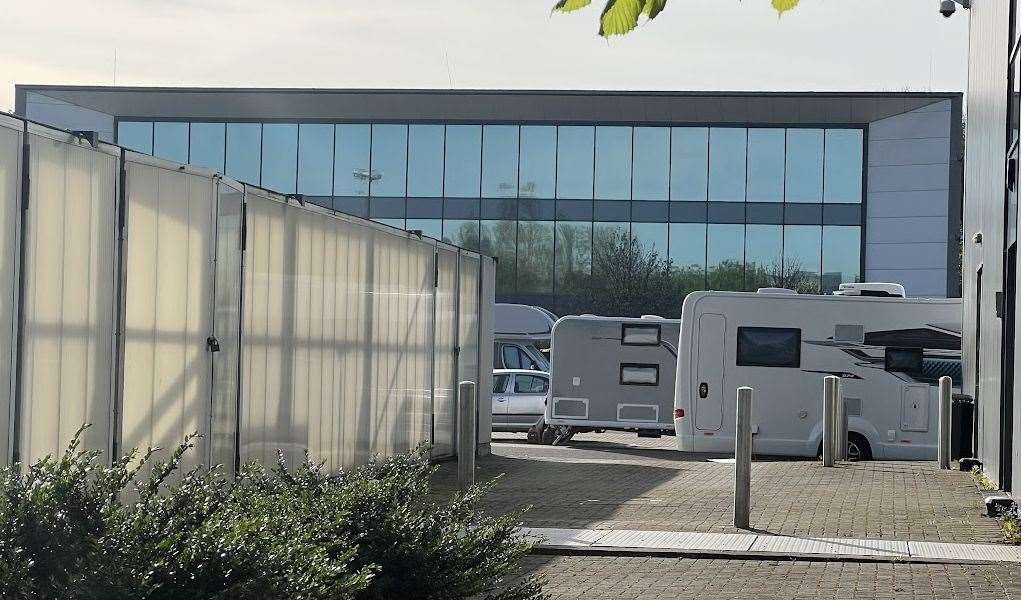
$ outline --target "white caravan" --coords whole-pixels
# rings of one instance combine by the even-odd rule
[[[494,369],[523,369],[537,371],[549,371],[549,359],[544,350],[549,348],[552,328],[557,316],[542,307],[517,304],[497,303],[494,308]]]
[[[570,428],[574,432],[609,429],[635,431],[644,436],[673,435],[674,380],[677,363],[677,345],[681,321],[652,316],[637,318],[585,316],[564,316],[553,326],[551,350],[551,401],[546,406],[545,421],[547,425]]]
[[[689,293],[683,304],[675,398],[674,420],[679,450],[701,452],[734,452],[736,388],[747,385],[754,388],[753,429],[754,453],[768,455],[817,456],[821,447],[823,377],[838,375],[847,407],[851,456],[881,459],[934,459],[936,452],[938,405],[937,379],[950,374],[959,387],[960,373],[962,307],[960,299],[924,299],[891,297],[883,291],[872,292],[862,284],[857,295],[799,295],[789,291],[771,290],[758,293],[720,292]]]

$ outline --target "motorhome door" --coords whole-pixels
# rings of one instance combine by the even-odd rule
[[[699,319],[697,375],[692,382],[695,413],[695,428],[704,431],[715,431],[721,429],[723,414],[723,386],[726,333],[726,321],[724,315],[714,314],[702,314]]]

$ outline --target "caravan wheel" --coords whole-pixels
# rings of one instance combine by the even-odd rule
[[[860,434],[851,431],[848,435],[848,440],[847,457],[849,461],[858,461],[871,460],[872,456],[871,449],[866,438]]]

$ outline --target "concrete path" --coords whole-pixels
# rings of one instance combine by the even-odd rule
[[[526,536],[536,541],[536,550],[540,552],[686,557],[707,556],[724,558],[795,559],[890,562],[969,564],[1002,563],[1021,563],[1021,547],[987,544],[970,544],[891,540],[805,537],[748,533],[742,534],[659,531],[575,529],[526,527],[522,529]]]

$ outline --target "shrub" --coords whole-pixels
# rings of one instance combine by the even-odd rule
[[[292,470],[281,461],[272,470],[249,464],[232,480],[213,468],[179,473],[180,459],[193,446],[188,438],[166,462],[152,461],[152,451],[141,456],[133,450],[109,467],[99,465],[97,452],[81,452],[77,435],[61,458],[46,457],[22,471],[19,465],[0,472],[0,597],[56,599],[292,598],[301,600],[357,598],[536,598],[541,594],[537,579],[506,581],[529,546],[516,532],[515,516],[485,518],[477,507],[487,487],[478,487],[442,506],[427,500],[431,468],[422,451],[373,462],[350,472],[328,473],[310,459]]]

